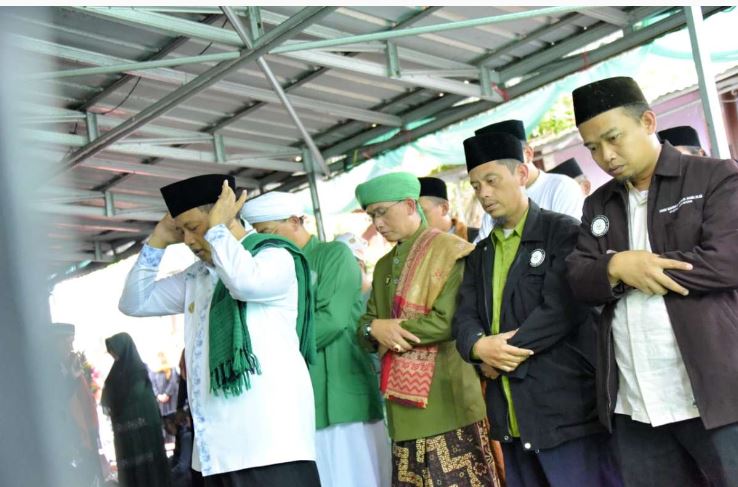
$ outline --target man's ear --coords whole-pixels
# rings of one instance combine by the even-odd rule
[[[646,110],[641,117],[641,122],[647,130],[649,135],[655,134],[657,129],[657,125],[656,114],[651,110]]]
[[[445,216],[449,214],[450,210],[450,202],[446,200],[442,204],[441,202],[442,210],[442,215]]]
[[[525,164],[519,164],[516,168],[515,174],[518,179],[519,185],[524,187],[527,185],[529,177],[529,167]]]
[[[528,162],[532,163],[534,159],[535,154],[534,150],[531,146],[526,143],[523,150],[525,162],[527,163]]]

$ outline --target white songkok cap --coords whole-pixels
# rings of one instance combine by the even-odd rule
[[[302,217],[304,214],[303,205],[297,195],[293,193],[272,191],[247,201],[242,208],[239,216],[250,224],[272,221],[284,220],[292,216]]]

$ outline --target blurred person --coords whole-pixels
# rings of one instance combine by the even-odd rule
[[[336,236],[335,241],[340,242],[348,246],[358,263],[362,273],[362,284],[361,288],[363,301],[362,305],[365,305],[368,299],[371,288],[371,282],[372,278],[371,273],[368,272],[366,261],[366,250],[368,247],[368,242],[361,237],[357,236],[351,232],[346,232]]]
[[[96,485],[103,480],[102,461],[99,452],[99,425],[96,406],[91,387],[84,374],[83,366],[73,348],[75,333],[75,325],[66,323],[52,323],[50,330],[53,338],[57,363],[59,383],[57,384],[66,396],[60,401],[53,401],[61,406],[59,410],[60,420],[65,422],[72,434],[66,454],[68,459],[67,463],[76,482],[83,487]]]
[[[698,157],[679,152],[667,141],[660,143],[657,133],[657,117],[634,79],[614,76],[579,87],[572,91],[575,121],[583,142],[599,167],[613,178],[587,198],[575,250],[567,258],[569,282],[577,299],[602,309],[597,336],[598,357],[597,380],[599,419],[612,430],[626,486],[738,486],[738,319],[738,274],[735,269],[738,252],[738,168],[732,160]]]
[[[559,164],[546,172],[549,174],[558,174],[570,177],[576,181],[580,186],[585,197],[589,195],[591,191],[591,182],[584,174],[576,159],[572,157]]]
[[[419,202],[426,217],[429,226],[455,235],[465,240],[473,242],[479,232],[479,228],[468,227],[459,219],[451,216],[450,202],[448,198],[446,182],[440,178],[430,177],[422,177],[417,179],[419,179],[421,186]]]
[[[381,389],[385,397],[389,430],[392,441],[392,486],[420,485],[500,486],[488,437],[488,428],[480,382],[473,367],[462,360],[451,335],[451,320],[455,312],[457,292],[463,276],[463,258],[473,250],[474,246],[458,237],[428,226],[419,203],[420,183],[412,173],[398,172],[379,176],[357,186],[356,198],[383,237],[397,245],[379,260],[374,270],[372,291],[365,314],[360,318],[359,338],[366,347],[377,350],[382,358]]]
[[[150,487],[171,486],[170,470],[166,455],[162,433],[162,422],[157,403],[152,390],[147,367],[142,361],[131,337],[126,333],[118,333],[105,340],[107,351],[114,358],[114,363],[106,379],[102,395],[102,405],[105,413],[110,416],[113,428],[118,476],[118,483],[124,487],[146,486]]]
[[[246,198],[246,192],[235,198],[235,177],[212,174],[187,179],[160,188],[169,212],[157,225],[128,276],[119,305],[120,311],[133,316],[154,316],[185,313],[185,358],[187,373],[187,390],[194,431],[193,468],[203,474],[205,486],[268,486],[285,485],[318,486],[319,478],[315,462],[315,417],[312,386],[306,364],[316,359],[312,312],[314,303],[307,260],[300,250],[288,240],[274,235],[261,235],[239,221],[238,214]],[[168,246],[183,241],[200,260],[181,272],[166,278],[156,280],[160,262]]]
[[[179,384],[176,402],[176,411],[175,415],[176,435],[174,454],[170,459],[174,487],[201,487],[204,481],[201,473],[192,469],[193,437],[192,419],[187,396],[187,377],[184,348],[179,359]]]
[[[176,409],[176,403],[179,384],[179,375],[175,369],[171,366],[165,353],[161,351],[157,353],[158,366],[150,371],[150,378],[154,393],[157,399],[165,430],[165,438],[168,443],[174,441],[174,437],[171,433],[167,431],[167,424],[172,422]]]
[[[298,196],[292,193],[272,191],[245,202],[240,216],[259,233],[279,235],[288,239],[301,249],[307,258],[315,281],[315,333],[317,360],[309,368],[314,391],[316,420],[317,463],[322,485],[326,487],[344,487],[370,485],[380,487],[389,485],[390,461],[389,441],[386,435],[376,374],[368,354],[358,344],[356,338],[357,321],[363,310],[363,300],[361,294],[361,270],[350,249],[341,242],[322,242],[303,227],[304,212]]]
[[[677,150],[683,154],[696,156],[707,157],[708,155],[701,145],[697,131],[692,126],[678,126],[656,132],[660,143],[668,142]]]
[[[533,165],[534,149],[528,144],[523,121],[511,119],[489,125],[475,131],[475,135],[482,135],[492,133],[504,133],[514,136],[520,141],[524,156],[524,163],[528,170],[529,177],[526,186],[526,195],[541,208],[569,215],[577,219],[581,219],[584,196],[578,185],[568,177],[558,174],[549,174]],[[494,220],[486,211],[482,219],[479,234],[473,243],[477,243],[489,236],[494,226]]]

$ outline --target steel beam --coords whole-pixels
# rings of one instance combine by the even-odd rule
[[[92,169],[120,174],[125,173],[146,177],[151,177],[169,180],[176,180],[185,179],[192,176],[211,173],[213,169],[207,167],[199,166],[196,168],[180,169],[166,164],[145,164],[108,160],[103,160],[96,158],[92,158],[81,162],[79,166]],[[259,182],[255,179],[236,175],[236,186],[254,189],[259,187]]]
[[[297,114],[287,96],[272,71],[268,64],[263,57],[259,57],[256,61],[258,66],[264,74],[297,128],[310,151],[312,155],[312,159],[318,164],[325,176],[329,176],[330,172],[318,148]],[[246,47],[251,49],[254,43],[241,20],[233,10],[226,6],[220,7]]]
[[[629,15],[619,9],[614,7],[600,6],[584,10],[583,12],[586,16],[615,25],[621,28],[631,24]]]
[[[114,129],[104,134],[64,159],[61,164],[63,170],[73,167],[80,161],[93,155],[103,150],[110,145],[132,133],[140,127],[151,121],[207,88],[231,72],[263,55],[275,46],[298,33],[311,23],[317,21],[332,10],[324,7],[306,7],[286,22],[276,28],[260,39],[255,48],[243,53],[238,59],[221,63],[206,71],[191,81],[129,119]]]
[[[74,7],[89,13],[149,27],[167,33],[179,35],[188,35],[193,34],[194,38],[209,42],[218,42],[224,45],[238,47],[242,44],[236,33],[227,29],[222,29],[216,33],[208,29],[204,29],[196,22],[165,15],[152,15],[152,11],[158,9],[135,8],[135,13],[131,13],[132,8],[112,7]],[[441,68],[469,68],[469,65],[435,56],[419,51],[404,48],[399,52],[400,57],[413,62]],[[349,36],[349,33],[318,25],[306,27],[304,33],[317,37],[327,39],[343,38]],[[285,22],[289,17],[283,14],[261,10],[262,21],[277,26]],[[402,28],[426,16],[427,10],[414,14],[399,23],[395,28]],[[385,48],[380,42],[370,46],[379,51]],[[240,9],[241,13],[246,14],[246,9]],[[208,11],[217,11],[216,8]],[[429,14],[436,10],[430,10]],[[218,29],[216,26],[210,29]],[[285,45],[291,44],[287,41]]]
[[[13,36],[18,42],[19,47],[29,51],[79,62],[104,66],[122,64],[131,64],[130,60],[110,56],[69,46],[65,46],[22,36]],[[400,126],[400,119],[392,115],[338,104],[302,96],[294,96],[290,97],[294,106],[322,113],[327,113],[341,117],[392,126]],[[279,97],[270,90],[253,87],[227,81],[219,81],[212,85],[212,89],[226,94],[249,98],[272,103],[279,103]],[[134,70],[128,72],[142,78],[180,86],[192,81],[192,74],[165,68],[158,68],[138,71]],[[346,58],[343,56],[335,56],[339,58]]]
[[[203,151],[155,145],[137,144],[130,141],[124,144],[116,143],[106,146],[105,150],[110,152],[131,155],[162,158],[200,163],[217,163],[215,152],[209,151]],[[231,157],[221,163],[236,166],[271,171],[295,172],[302,169],[302,165],[292,162],[276,160],[257,156],[248,155],[235,158]],[[56,144],[77,147],[85,147],[92,143],[85,136],[34,130],[32,133],[36,140],[42,143]]]
[[[78,110],[85,111],[92,107],[97,103],[124,85],[129,81],[136,77],[127,74],[122,76],[105,87],[99,92],[81,104],[75,107]],[[148,58],[151,61],[163,58],[180,47],[190,39],[186,37],[180,36],[169,42]],[[209,24],[219,18],[219,15],[210,15],[200,22],[203,24]]]
[[[697,6],[684,7],[690,38],[694,63],[697,73],[700,96],[710,139],[712,157],[727,158],[731,157],[728,143],[720,100],[717,90],[715,73],[713,68],[709,50],[701,36],[704,28],[702,9]]]
[[[533,17],[555,15],[575,11],[586,10],[581,6],[565,6],[561,7],[549,7],[513,13],[454,22],[443,23],[426,26],[392,30],[325,40],[294,43],[274,48],[270,51],[272,54],[294,52],[363,42],[382,41],[404,37],[476,27],[484,25],[514,21]]]

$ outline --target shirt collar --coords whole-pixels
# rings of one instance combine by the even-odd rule
[[[530,208],[530,206],[526,211],[523,216],[513,229],[513,232],[510,233],[510,235],[515,235],[519,238],[522,238],[523,231],[528,215]],[[510,237],[505,235],[502,226],[495,226],[493,233],[496,240],[502,241]]]

